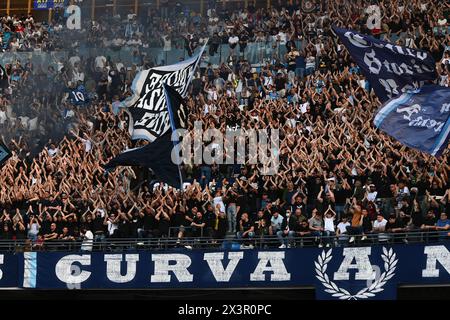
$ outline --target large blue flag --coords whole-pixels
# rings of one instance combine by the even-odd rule
[[[339,37],[349,52],[351,56],[361,69],[363,73],[375,91],[381,102],[384,102],[402,93],[419,88],[427,81],[436,79],[437,77],[434,58],[427,52],[397,45],[382,41],[370,36],[360,34],[354,31],[333,27],[334,31]]]
[[[375,126],[382,130],[402,143],[410,147],[417,149],[435,156],[440,156],[447,146],[450,132],[450,88],[433,85],[426,85],[416,92],[405,93],[387,102],[384,106],[380,108],[375,117],[374,122]]]

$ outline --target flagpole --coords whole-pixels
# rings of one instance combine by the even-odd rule
[[[175,133],[176,129],[175,124],[173,119],[173,115],[171,102],[167,93],[166,86],[165,82],[164,84],[163,82],[164,94],[166,99],[169,116],[172,132],[171,140],[172,140],[176,154],[178,164],[177,165],[180,181],[180,190],[182,190],[183,183],[183,179],[180,167],[179,150],[179,146],[180,142],[176,143],[176,141],[172,139],[174,133]]]

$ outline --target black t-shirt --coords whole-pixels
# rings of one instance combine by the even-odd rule
[[[215,213],[211,211],[206,211],[203,216],[203,219],[206,224],[206,227],[214,228],[215,227],[215,223],[216,217]]]
[[[372,225],[371,221],[369,217],[365,217],[364,216],[362,225],[364,232],[370,232],[372,229]]]
[[[420,228],[424,221],[424,219],[421,212],[419,211],[413,211],[411,214],[412,223],[414,227],[419,228]]]
[[[171,220],[172,222],[172,226],[177,227],[184,226],[182,225],[187,225],[187,221],[185,218],[185,213],[179,212],[181,211],[176,211],[174,215],[173,215]]]
[[[431,217],[431,218],[427,216],[423,219],[423,224],[427,226],[434,226],[436,224],[437,220],[435,217]]]
[[[103,225],[104,220],[101,216],[97,216],[93,221],[93,227],[92,231],[93,233],[100,232],[100,231],[104,232],[105,228],[104,223]]]
[[[345,188],[341,188],[338,190],[334,190],[335,202],[336,204],[340,205],[344,205],[347,198],[349,198],[353,195],[352,194],[351,190],[343,189]]]
[[[276,91],[279,91],[285,89],[286,79],[283,77],[278,77],[275,79],[275,83]]]
[[[171,224],[170,220],[166,220],[165,218],[161,217],[158,224],[158,228],[162,236],[163,235],[167,235],[169,234],[170,222]]]
[[[249,219],[248,221],[242,221],[242,226],[243,230],[242,231],[244,232],[250,230],[251,226],[252,228],[252,223]]]
[[[399,219],[397,219],[393,222],[388,221],[386,225],[385,230],[389,231],[391,229],[399,228],[403,228],[404,226],[403,222]]]
[[[156,223],[156,221],[153,215],[145,213],[145,214],[143,218],[143,226],[144,230],[151,230],[155,229]],[[183,218],[184,220],[184,215]]]
[[[264,235],[267,228],[268,228],[268,224],[266,220],[267,219],[261,218],[256,220],[255,220],[253,224],[255,233],[258,235]],[[261,221],[265,221],[264,228],[263,226],[263,222]]]

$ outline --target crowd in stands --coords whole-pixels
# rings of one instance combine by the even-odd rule
[[[137,53],[137,59],[130,66],[105,56],[83,57],[72,47],[68,58],[44,70],[26,61],[6,65],[0,79],[0,132],[14,154],[0,169],[0,239],[29,239],[38,244],[56,240],[71,241],[82,238],[101,241],[107,238],[167,238],[206,237],[220,239],[232,234],[241,239],[277,237],[282,248],[295,244],[295,238],[312,237],[316,245],[335,245],[334,237],[346,243],[368,239],[390,239],[391,234],[418,231],[438,231],[441,239],[450,235],[450,196],[448,148],[439,159],[403,146],[374,127],[372,118],[380,103],[356,65],[330,30],[331,23],[394,41],[399,44],[430,51],[437,63],[440,85],[449,86],[450,57],[449,4],[438,1],[379,1],[382,17],[381,30],[367,30],[365,9],[369,1],[327,1],[312,13],[305,13],[296,5],[284,7],[275,1],[270,9],[248,8],[231,12],[221,9],[219,4],[204,16],[163,5],[160,11],[150,11],[144,20],[131,15],[118,20],[117,25],[110,27],[106,19],[90,23],[92,30],[87,30],[87,44],[129,46],[149,44],[148,39],[166,39],[158,44],[164,50],[180,39],[191,54],[204,38],[210,38],[204,61],[214,54],[217,44],[229,44],[231,59],[217,66],[203,62],[192,82],[187,101],[190,111],[189,123],[191,130],[195,121],[201,121],[205,129],[215,127],[223,132],[230,127],[243,129],[276,128],[280,130],[280,167],[277,175],[263,177],[257,165],[194,165],[185,167],[189,182],[183,192],[160,183],[146,170],[123,166],[107,174],[102,166],[123,150],[143,143],[131,141],[128,131],[128,118],[126,112],[112,113],[113,103],[128,97],[133,79],[138,71],[151,67],[155,63]],[[53,50],[64,49],[63,40],[55,36],[60,27],[38,23],[30,16],[24,19],[6,16],[0,19],[1,48],[6,51]],[[262,43],[262,49],[270,38],[285,48],[287,53],[257,68],[251,65],[242,54],[247,43]],[[80,85],[93,96],[89,103],[77,105],[69,96]],[[114,41],[118,35],[126,42]],[[42,152],[32,151],[44,145]]]

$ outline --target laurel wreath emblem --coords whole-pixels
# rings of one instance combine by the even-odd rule
[[[337,286],[336,283],[330,280],[326,272],[328,264],[332,258],[332,248],[326,252],[325,250],[319,255],[318,259],[315,263],[316,278],[321,282],[326,289],[324,291],[341,300],[348,300],[367,299],[384,290],[384,286],[395,274],[396,267],[398,260],[395,252],[393,252],[392,248],[388,250],[384,247],[383,247],[381,256],[384,262],[385,272],[382,273],[379,278],[374,281],[370,286],[362,289],[355,294],[352,294],[348,291]]]

